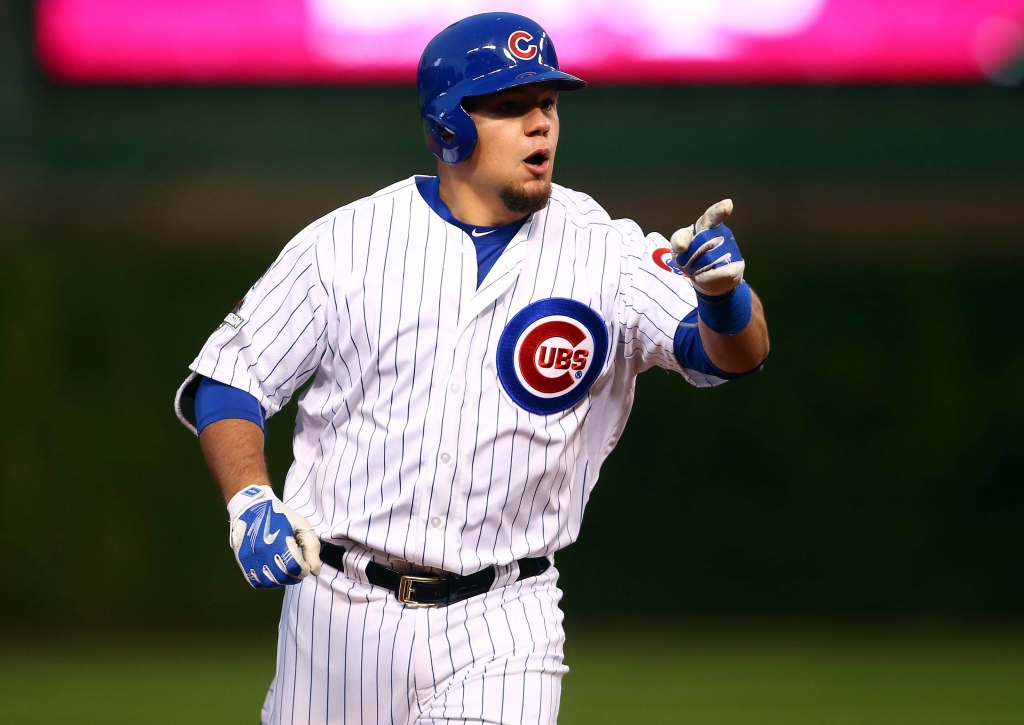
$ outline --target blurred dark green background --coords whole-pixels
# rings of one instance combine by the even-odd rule
[[[1024,615],[1023,358],[1018,287],[1024,270],[1024,101],[1021,90],[981,87],[597,88],[564,97],[556,181],[591,193],[613,213],[669,235],[724,195],[736,200],[735,229],[748,258],[748,278],[764,299],[774,345],[764,373],[716,390],[697,390],[658,370],[641,376],[631,422],[594,492],[580,541],[558,555],[569,621],[585,617],[1019,619]],[[0,619],[6,627],[145,628],[274,622],[280,599],[245,586],[227,546],[226,517],[193,438],[173,417],[172,396],[204,339],[293,234],[317,216],[407,175],[431,172],[412,89],[65,88],[42,81],[32,63],[26,6],[8,2],[3,8],[0,54],[0,546],[7,554],[7,575],[0,589]],[[268,453],[277,483],[290,463],[291,409],[271,420]]]

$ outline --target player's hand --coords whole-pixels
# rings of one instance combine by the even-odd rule
[[[257,589],[268,589],[297,583],[308,574],[319,575],[321,566],[319,555],[320,542],[306,518],[300,515],[280,501],[268,485],[247,487],[235,495],[228,504],[230,520],[230,543],[237,561],[250,585]]]
[[[671,238],[672,250],[677,264],[690,278],[696,290],[708,297],[715,297],[727,294],[737,287],[743,279],[745,265],[737,243],[730,229],[723,223],[733,210],[733,203],[729,198],[711,206],[693,225],[676,231]]]

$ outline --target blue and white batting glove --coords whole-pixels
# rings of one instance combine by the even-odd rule
[[[739,286],[743,279],[745,264],[733,234],[723,223],[733,210],[733,203],[729,198],[710,207],[695,224],[676,231],[671,238],[672,249],[677,264],[690,278],[696,291],[708,299],[718,298],[728,294]]]
[[[238,563],[250,585],[257,589],[270,589],[297,583],[309,574],[316,576],[320,573],[321,564],[319,556],[320,542],[306,518],[297,513],[278,499],[269,485],[247,487],[238,493],[227,503],[230,522],[230,543]]]

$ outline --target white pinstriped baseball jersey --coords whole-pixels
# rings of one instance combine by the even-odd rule
[[[676,326],[697,305],[692,286],[665,258],[669,244],[660,234],[646,236],[631,220],[614,220],[588,196],[553,184],[550,204],[525,223],[477,289],[476,250],[467,234],[440,218],[421,198],[413,177],[328,214],[295,236],[229,319],[213,333],[191,367],[194,372],[250,392],[272,416],[313,376],[312,383],[300,396],[294,439],[294,462],[285,481],[284,500],[309,521],[323,541],[352,542],[410,563],[466,574],[519,559],[551,554],[578,537],[583,511],[602,464],[623,430],[632,402],[635,375],[654,364],[683,373],[696,386],[723,382],[680,366],[672,350]]]

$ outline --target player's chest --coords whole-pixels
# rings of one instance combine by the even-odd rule
[[[358,360],[364,375],[423,376],[454,381],[444,387],[469,392],[473,389],[500,391],[519,408],[535,413],[548,414],[567,409],[583,398],[606,370],[616,330],[614,326],[618,267],[610,261],[602,244],[574,235],[544,237],[538,228],[511,243],[478,287],[475,249],[466,238],[450,234],[411,245],[400,254],[367,255],[357,283],[347,286],[338,329],[349,328],[334,348],[340,356]]]

